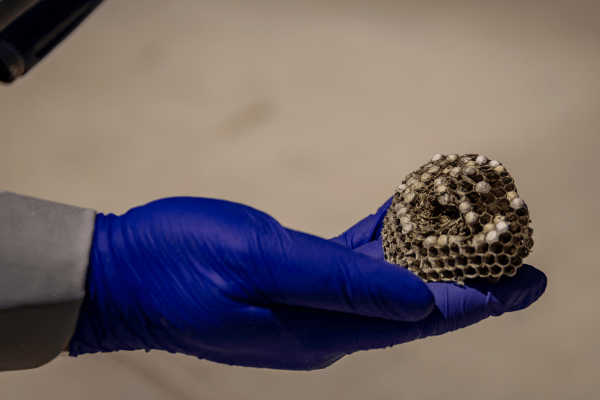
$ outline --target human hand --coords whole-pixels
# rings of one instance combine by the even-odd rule
[[[464,286],[446,282],[432,282],[427,284],[435,298],[435,306],[430,315],[420,321],[396,324],[399,335],[389,337],[388,346],[449,332],[474,324],[490,316],[498,316],[504,313],[521,310],[531,305],[544,293],[547,283],[547,279],[544,273],[525,263],[514,277],[503,276],[498,283],[492,283],[484,279],[475,279],[467,280]],[[377,260],[384,260],[381,232],[385,215],[392,203],[392,196],[373,214],[368,216],[340,235],[329,240],[355,252],[367,255]],[[384,326],[388,326],[388,322],[378,321]]]
[[[87,285],[87,293],[70,347],[70,355],[121,350],[154,349],[187,354],[226,364],[296,370],[324,368],[347,354],[360,350],[385,347],[414,339],[420,321],[431,313],[434,300],[427,285],[408,271],[379,259],[373,259],[374,240],[365,241],[367,231],[376,227],[372,215],[345,233],[353,250],[345,249],[334,240],[328,241],[283,227],[268,215],[246,206],[219,200],[196,198],[173,198],[159,200],[131,210],[122,216],[97,214]],[[525,307],[539,297],[543,289],[536,296],[532,292],[517,305],[513,301],[496,308],[496,313]],[[428,334],[443,333],[439,329]]]

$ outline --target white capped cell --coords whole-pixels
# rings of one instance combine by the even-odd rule
[[[491,188],[491,187],[488,183],[484,181],[481,181],[477,183],[475,189],[477,193],[484,194],[490,192]]]
[[[503,220],[496,223],[495,228],[496,231],[500,234],[504,232],[508,231],[509,227],[508,223],[505,221]]]
[[[447,205],[451,203],[452,199],[449,193],[443,193],[439,198],[439,200],[438,200],[441,205]]]
[[[435,236],[428,236],[423,242],[423,247],[427,249],[429,249],[429,247],[434,246],[437,242],[437,237]]]
[[[465,201],[466,202],[461,202],[458,207],[459,210],[461,214],[465,214],[472,210],[472,207],[470,203]]]
[[[407,191],[406,193],[405,191],[404,201],[409,204],[413,202],[416,198],[416,193],[412,191]]]
[[[459,176],[462,170],[462,168],[460,167],[455,167],[451,169],[449,173],[452,177],[456,177],[455,178]]]
[[[436,154],[432,157],[432,161],[436,162],[437,161],[438,161],[443,158],[443,155],[441,154]]]
[[[440,246],[444,246],[448,245],[448,236],[446,235],[440,235],[437,241]]]
[[[519,209],[525,206],[525,202],[519,197],[516,197],[511,200],[511,204],[512,208],[517,209]]]
[[[487,163],[488,161],[487,157],[481,155],[477,157],[475,161],[476,163],[477,164],[482,165]]]
[[[490,244],[495,242],[498,241],[499,237],[498,232],[494,230],[492,230],[488,232],[487,233],[485,236],[485,241]]]
[[[479,218],[479,215],[476,213],[472,211],[470,212],[468,212],[465,216],[465,222],[470,225],[473,225],[477,223]]]
[[[434,185],[446,185],[447,181],[447,179],[443,177],[439,177],[434,181]]]

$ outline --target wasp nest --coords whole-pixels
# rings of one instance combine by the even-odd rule
[[[386,261],[406,267],[425,281],[454,281],[462,284],[466,278],[486,277],[495,283],[502,275],[514,276],[533,246],[532,233],[527,205],[519,196],[512,177],[500,163],[477,154],[457,155],[437,155],[429,162],[407,176],[395,192],[392,204],[385,217],[381,234]]]

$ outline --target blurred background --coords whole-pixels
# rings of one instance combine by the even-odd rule
[[[0,373],[1,399],[226,399],[230,400],[305,399],[597,399],[600,394],[600,269],[596,254],[600,236],[599,186],[600,160],[600,1],[489,1],[284,0],[106,1],[71,36],[23,78],[0,88],[0,187],[5,190],[116,214],[158,198],[183,195],[219,198],[246,204],[271,214],[285,226],[327,238],[334,237],[376,209],[390,196],[405,176],[438,153],[479,153],[502,162],[513,176],[532,214],[535,250],[526,261],[548,274],[548,288],[542,299],[526,310],[493,318],[452,333],[381,350],[356,353],[319,372],[294,372],[232,367],[158,351],[60,357],[37,370]]]

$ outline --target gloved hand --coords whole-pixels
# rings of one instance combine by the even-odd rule
[[[132,209],[122,216],[97,214],[87,280],[87,292],[70,346],[70,355],[123,350],[156,349],[196,356],[202,359],[234,365],[295,370],[307,370],[325,368],[346,355],[357,351],[385,347],[454,330],[472,324],[489,316],[526,308],[540,297],[546,286],[545,274],[524,265],[513,278],[503,278],[495,284],[477,282],[464,287],[446,283],[426,284],[407,270],[384,261],[380,235],[383,217],[391,202],[391,198],[374,214],[364,219],[342,235],[329,241],[283,227],[270,216],[244,205],[213,199],[180,197],[159,200]]]

